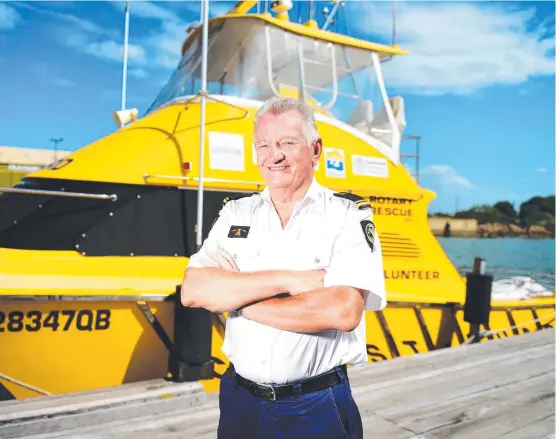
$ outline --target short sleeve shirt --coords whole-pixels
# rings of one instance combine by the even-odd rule
[[[191,256],[188,267],[219,267],[223,257],[233,258],[240,271],[277,270],[283,269],[294,270],[325,269],[324,287],[348,286],[364,290],[366,310],[379,310],[387,306],[380,239],[374,224],[370,205],[351,196],[338,194],[322,186],[314,179],[304,199],[297,202],[286,226],[282,227],[279,217],[271,201],[268,190],[230,201],[225,204],[199,252]],[[280,384],[320,374],[340,365],[367,362],[365,315],[355,330],[350,332],[332,330],[308,334],[286,331],[255,322],[231,312],[228,319],[223,349],[239,374],[256,382]]]

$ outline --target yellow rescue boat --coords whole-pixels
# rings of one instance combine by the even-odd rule
[[[256,2],[241,2],[226,15],[209,20],[207,46],[203,51],[202,25],[191,30],[183,44],[181,62],[148,111],[138,119],[133,111],[121,111],[115,115],[122,128],[25,177],[18,185],[0,189],[0,399],[21,398],[106,387],[140,380],[167,377],[177,380],[199,379],[210,392],[218,389],[218,378],[229,362],[220,350],[226,321],[198,310],[186,310],[175,300],[189,258],[206,235],[226,196],[264,189],[253,151],[253,115],[264,100],[278,94],[306,100],[315,110],[325,149],[316,172],[317,181],[333,190],[357,193],[370,199],[383,251],[388,304],[384,311],[366,313],[369,361],[378,361],[461,344],[478,331],[463,319],[467,280],[450,261],[427,226],[427,207],[436,194],[420,187],[400,162],[400,144],[406,124],[402,96],[389,97],[380,65],[390,57],[407,53],[398,47],[364,41],[318,28],[313,20],[300,25],[287,20],[288,2],[275,2],[276,15],[247,13]],[[543,329],[553,324],[555,301],[553,297],[493,301],[489,320],[478,337],[482,340]],[[206,94],[203,90],[203,60],[207,61]]]

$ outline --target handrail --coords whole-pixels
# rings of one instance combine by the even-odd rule
[[[139,301],[152,302],[163,302],[169,300],[173,293],[169,294],[146,294],[124,295],[67,295],[61,294],[51,295],[0,295],[0,302],[5,301],[41,302],[54,301],[79,302],[135,302]]]
[[[331,50],[332,75],[333,79],[332,78],[333,86],[333,94],[331,99],[324,107],[325,110],[327,110],[333,106],[336,103],[338,95],[338,84],[336,64],[335,49],[334,45],[330,44]]]
[[[216,183],[244,184],[245,185],[254,185],[258,188],[266,185],[266,183],[256,182],[252,182],[237,180],[218,179],[216,178],[204,177],[202,181],[206,181]],[[146,183],[149,178],[164,179],[177,179],[187,181],[199,181],[199,177],[175,176],[168,175],[148,174],[143,174],[143,179]]]
[[[9,187],[0,187],[0,192],[6,192],[27,194],[44,195],[52,195],[57,196],[79,198],[102,199],[110,199],[115,202],[118,198],[116,194],[99,194],[81,193],[73,192],[57,191],[34,189],[29,189]]]
[[[358,192],[372,194],[376,194],[380,197],[388,197],[388,196],[401,198],[406,197],[415,197],[415,199],[409,198],[413,201],[418,201],[423,198],[423,194],[418,192],[412,192],[408,193],[363,189],[333,188],[329,189],[339,192],[346,192],[351,193]],[[233,184],[254,185],[258,187],[262,187],[266,186],[266,183],[260,182],[253,182],[237,180],[231,180],[205,177],[202,180],[215,183],[228,183]],[[146,184],[149,178],[164,179],[174,179],[188,181],[199,181],[198,177],[179,176],[152,174],[143,174],[143,179]]]
[[[401,134],[397,125],[396,122],[388,95],[386,90],[382,73],[380,60],[376,52],[371,52],[371,59],[375,72],[376,78],[383,101],[383,105],[387,115],[387,117],[392,129],[391,135],[392,135],[391,145],[394,152],[394,161],[397,166],[400,162],[400,150]]]
[[[272,76],[272,63],[270,43],[269,26],[265,25],[265,40],[266,50],[267,58],[266,56],[267,66],[267,72],[269,84],[274,95],[278,97],[280,95],[274,84]]]

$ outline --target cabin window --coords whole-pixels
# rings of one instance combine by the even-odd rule
[[[229,18],[214,22],[209,30],[207,76],[208,94],[230,96],[262,101],[276,95],[302,98],[317,111],[348,124],[389,147],[396,148],[405,123],[401,98],[388,98],[386,89],[382,87],[381,65],[377,54],[370,51],[318,40],[293,33],[255,18]],[[186,41],[184,54],[176,70],[147,113],[169,103],[190,99],[201,91],[201,34],[200,30],[194,32]]]

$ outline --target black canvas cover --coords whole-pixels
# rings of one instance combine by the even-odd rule
[[[26,178],[16,187],[70,192],[117,195],[117,201],[17,193],[0,193],[0,247],[6,248],[44,250],[75,250],[87,256],[99,256],[112,255],[189,256],[195,252],[195,226],[197,218],[197,191],[168,187],[54,179]],[[207,236],[211,226],[222,205],[222,200],[227,196],[236,195],[235,192],[204,191],[203,240]]]

